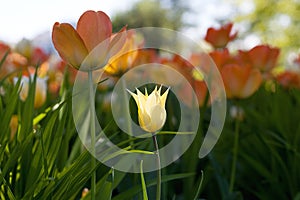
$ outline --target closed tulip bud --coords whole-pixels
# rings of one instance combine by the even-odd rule
[[[42,106],[45,102],[46,101],[47,87],[47,78],[43,78],[37,77],[36,82],[35,94],[34,103],[34,108],[38,108]],[[21,82],[21,88],[20,93],[19,95],[21,100],[24,101],[27,99],[29,90],[29,77],[23,76]],[[14,80],[15,84],[17,82],[17,78],[15,78]]]
[[[145,95],[142,93],[137,89],[137,94],[133,93],[129,90],[127,91],[131,94],[135,101],[138,107],[138,117],[139,123],[142,129],[148,132],[152,132],[153,133],[157,131],[162,128],[166,120],[167,113],[166,112],[165,108],[165,104],[169,89],[167,90],[161,95],[161,86],[158,90],[156,86],[153,91],[149,96],[146,89],[145,91]]]

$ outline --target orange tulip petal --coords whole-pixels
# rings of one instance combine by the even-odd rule
[[[260,87],[262,80],[262,76],[259,70],[257,69],[252,69],[250,74],[249,75],[248,79],[239,97],[242,98],[246,98],[250,96]]]
[[[245,68],[236,64],[228,64],[223,67],[221,72],[227,95],[230,98],[234,96],[239,96],[239,95],[243,89],[244,86],[247,80],[249,72],[249,68]]]
[[[123,47],[126,42],[127,38],[131,35],[128,35],[126,30],[126,26],[125,26],[117,33],[113,35],[109,46],[110,56],[110,57],[113,56],[119,52]]]
[[[77,31],[82,39],[83,39],[84,43],[89,51],[90,51],[95,48],[98,44],[102,42],[107,43],[107,47],[109,44],[109,39],[111,35],[112,33],[112,25],[110,19],[104,12],[100,11],[97,12],[93,11],[85,11],[87,12],[83,13],[78,21],[77,26]],[[108,39],[107,41],[104,40]]]
[[[70,24],[64,23],[60,24],[58,22],[54,24],[52,34],[52,38],[54,46],[63,60],[78,70],[82,62],[88,54],[87,48],[85,46],[82,40],[78,34],[75,30]]]

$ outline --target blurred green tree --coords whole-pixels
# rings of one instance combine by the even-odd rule
[[[290,52],[294,52],[299,50],[300,44],[300,38],[299,34],[300,26],[300,0],[268,0],[264,1],[258,0],[252,0],[254,6],[251,12],[237,17],[237,22],[244,22],[249,25],[248,28],[249,32],[257,34],[264,43],[268,43],[281,48],[283,54]],[[243,3],[245,1],[237,0],[238,3]]]
[[[189,10],[188,6],[184,5],[182,1],[176,0],[165,0],[161,1],[157,0],[142,0],[134,4],[132,8],[129,10],[119,13],[112,17],[114,31],[117,31],[125,25],[128,25],[128,28],[151,27],[162,27],[171,29],[175,30],[179,30],[187,25],[187,24],[183,22],[183,16],[185,12]]]

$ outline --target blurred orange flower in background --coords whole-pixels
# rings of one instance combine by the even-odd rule
[[[295,71],[288,71],[288,70],[278,74],[276,77],[277,82],[281,85],[286,88],[296,88],[300,89],[300,73]]]
[[[22,55],[18,53],[12,51],[10,47],[6,44],[0,42],[0,61],[3,60],[3,64],[2,62],[0,73],[0,78],[10,75],[10,74],[19,70],[24,70],[27,65],[28,62],[26,58]],[[4,56],[6,55],[6,58]],[[5,60],[2,59],[4,59],[5,58]]]
[[[16,52],[22,55],[26,58],[28,62],[27,65],[30,66],[35,67],[39,65],[48,60],[50,56],[48,52],[47,54],[42,48],[33,46],[32,42],[31,41],[26,39],[22,39],[21,41],[16,44],[15,51]]]
[[[45,102],[46,101],[47,89],[47,78],[44,78],[36,77],[35,93],[34,102],[34,108],[38,108],[42,106]],[[24,101],[27,99],[30,85],[31,82],[33,77],[23,76],[22,75],[21,82],[20,88],[21,87],[19,95],[21,100]],[[16,78],[14,78],[14,81],[15,83],[19,80]]]
[[[252,95],[260,86],[262,82],[262,76],[259,70],[248,65],[229,64],[225,66],[221,69],[221,73],[223,80],[227,96],[227,98],[246,98]]]
[[[273,47],[268,46],[270,45],[259,45],[254,47],[248,51],[244,51],[240,50],[238,54],[238,59],[245,64],[249,64],[263,72],[269,72],[276,66],[280,51],[279,48]]]
[[[123,28],[120,33],[112,37],[112,24],[110,19],[104,12],[100,11],[97,12],[93,11],[85,11],[81,16],[78,21],[76,31],[73,26],[67,23],[61,23],[56,22],[53,27],[52,35],[52,39],[54,46],[63,60],[71,66],[77,69],[84,71],[88,71],[97,68],[103,67],[106,63],[110,55],[115,54],[123,45],[124,41],[121,41],[126,39],[125,29]],[[88,59],[85,66],[80,67],[82,63],[86,58]]]
[[[229,23],[222,26],[218,29],[214,28],[209,28],[207,31],[205,38],[205,40],[209,43],[215,48],[225,48],[229,42],[235,39],[237,35],[237,32],[233,33],[232,32],[233,23]]]
[[[225,65],[230,63],[235,62],[234,59],[227,48],[225,48],[221,50],[216,50],[209,53],[210,57],[211,57],[218,68],[219,70]]]
[[[133,65],[138,54],[138,49],[142,46],[142,42],[138,42],[136,33],[133,31],[127,31],[126,40],[123,46],[120,51],[110,58],[107,64],[104,68],[105,73],[111,76],[119,77],[123,75],[126,71],[133,67]]]

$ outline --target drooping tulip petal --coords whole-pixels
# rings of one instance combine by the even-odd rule
[[[55,47],[62,59],[68,63],[73,67],[77,69],[79,69],[80,66],[82,62],[88,54],[88,51],[83,41],[79,35],[75,30],[70,24],[64,23],[60,24],[58,22],[54,24],[52,34],[52,40]]]

